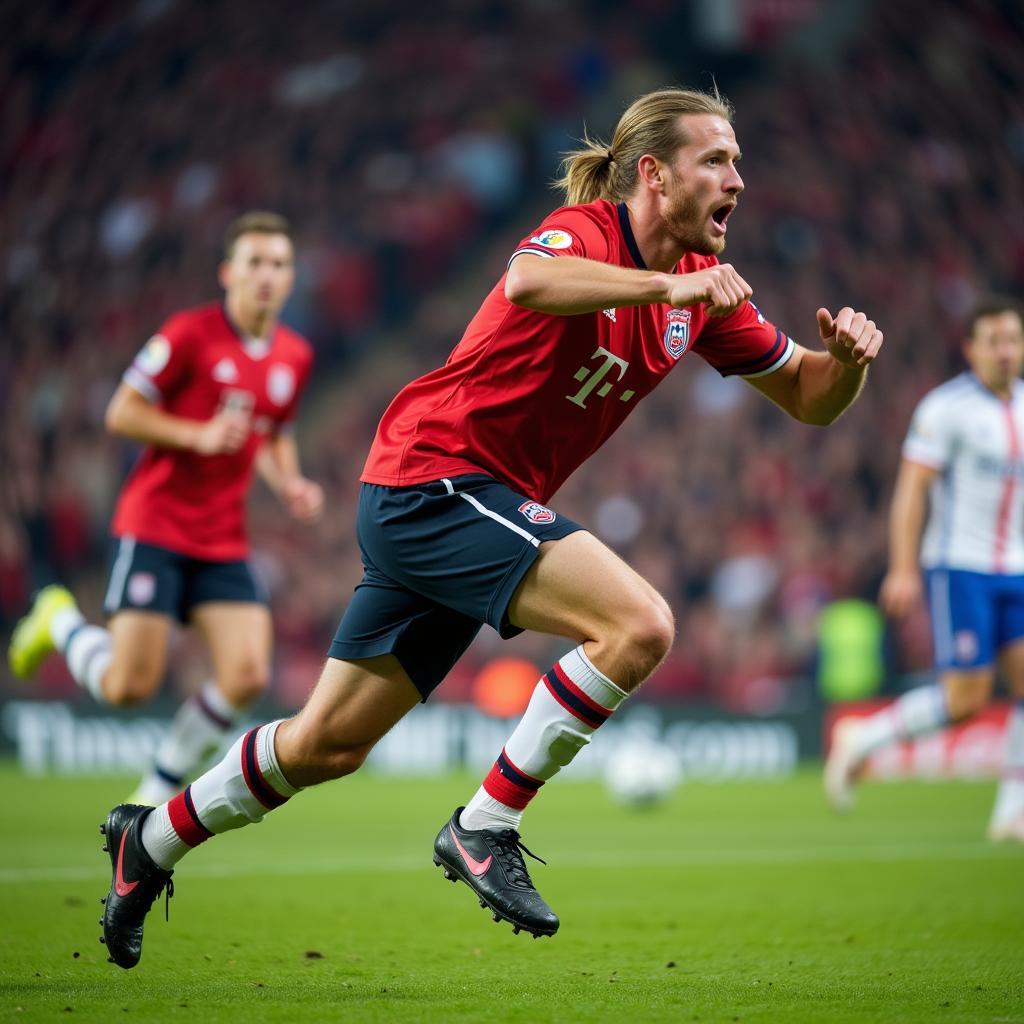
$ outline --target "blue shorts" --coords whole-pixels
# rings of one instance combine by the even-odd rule
[[[267,595],[245,560],[221,562],[198,559],[161,547],[141,542],[129,535],[116,540],[104,606],[108,617],[122,610],[150,611],[165,615],[185,623],[193,606],[209,602],[268,603]]]
[[[488,623],[505,639],[523,631],[510,624],[506,612],[516,589],[538,556],[540,544],[584,529],[580,525],[483,474],[470,474],[407,487],[361,485],[357,518],[357,534],[365,569],[327,655],[332,658],[353,661],[393,653],[424,698],[440,683],[472,641],[482,624]]]
[[[1007,645],[1024,637],[1024,575],[993,575],[954,569],[932,569],[925,573],[931,617],[936,665],[939,669],[956,668],[978,668],[993,665],[1000,651]]]

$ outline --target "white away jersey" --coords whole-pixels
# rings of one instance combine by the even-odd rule
[[[1024,574],[1024,384],[1015,381],[1011,401],[1003,401],[981,384],[973,373],[964,373],[928,393],[916,409],[902,452],[905,458],[941,471],[931,488],[931,510],[923,541],[921,563],[924,568],[944,567],[993,574]]]

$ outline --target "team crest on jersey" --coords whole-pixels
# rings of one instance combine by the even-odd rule
[[[273,403],[279,406],[284,406],[289,402],[295,393],[296,383],[294,371],[290,366],[283,364],[273,364],[269,369],[267,379],[267,393]]]
[[[517,509],[521,513],[531,522],[535,524],[549,524],[555,521],[556,515],[553,510],[535,501],[526,501]]]
[[[667,325],[663,336],[664,346],[669,355],[676,359],[680,358],[688,348],[690,340],[690,329],[691,311],[687,309],[670,309],[667,315]]]
[[[531,242],[551,249],[560,250],[569,248],[573,243],[573,237],[562,230],[555,229],[546,231],[530,239]]]
[[[150,377],[157,376],[166,366],[171,356],[171,345],[166,337],[158,334],[152,337],[138,354],[135,361],[136,368],[145,375]]]
[[[229,357],[225,356],[215,365],[212,371],[212,375],[213,379],[221,383],[230,384],[238,380],[238,371],[236,365]]]
[[[128,580],[127,587],[127,594],[132,604],[136,606],[143,606],[151,604],[156,592],[156,578],[154,573],[140,571],[132,573]]]

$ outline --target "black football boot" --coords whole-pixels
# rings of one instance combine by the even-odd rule
[[[112,881],[108,896],[100,902],[106,905],[100,924],[104,927],[100,942],[105,943],[109,952],[109,961],[125,969],[133,968],[140,961],[144,920],[156,899],[166,887],[168,902],[173,893],[172,872],[159,867],[147,853],[141,841],[142,822],[154,808],[131,804],[122,804],[113,809],[100,829],[107,839],[103,850],[109,852],[112,868]]]
[[[528,931],[535,937],[554,935],[559,926],[559,919],[536,890],[528,873],[521,851],[543,863],[522,844],[519,834],[511,828],[471,830],[462,829],[459,821],[461,806],[439,833],[434,844],[434,864],[444,868],[444,876],[454,882],[461,879],[475,891],[482,907],[489,908],[495,921],[506,920],[513,924],[513,932]]]

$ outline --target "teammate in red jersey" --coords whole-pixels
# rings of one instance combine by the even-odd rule
[[[564,180],[569,205],[550,215],[520,246],[444,367],[407,385],[385,413],[364,470],[357,524],[366,571],[339,627],[326,667],[307,705],[296,717],[251,730],[216,766],[156,811],[121,804],[104,823],[114,870],[104,918],[104,937],[114,962],[128,968],[139,960],[145,914],[183,854],[214,835],[255,821],[305,787],[356,771],[378,739],[439,683],[485,621],[506,637],[527,628],[563,637],[577,645],[539,681],[527,710],[476,795],[441,828],[433,857],[451,879],[462,878],[495,916],[535,935],[553,935],[560,922],[535,889],[524,864],[518,824],[526,804],[665,657],[674,636],[672,612],[655,589],[591,534],[546,505],[559,484],[605,440],[644,395],[687,354],[693,351],[723,372],[739,374],[799,421],[829,424],[855,399],[883,340],[873,321],[850,308],[816,311],[824,351],[808,351],[768,323],[750,302],[751,289],[733,267],[717,263],[742,186],[730,107],[717,95],[668,89],[639,98],[622,116],[610,146],[590,144],[567,158]]]
[[[150,699],[164,678],[172,621],[188,622],[197,629],[209,649],[215,678],[179,709],[169,734],[135,797],[139,803],[158,805],[182,787],[266,686],[271,648],[271,620],[261,588],[250,569],[243,506],[255,467],[297,520],[313,521],[321,514],[321,487],[302,476],[291,425],[313,359],[309,343],[276,320],[293,284],[293,250],[288,223],[278,215],[256,212],[244,215],[229,227],[220,278],[226,300],[177,313],[167,320],[130,365],[106,412],[109,431],[146,444],[120,495],[111,530],[118,543],[105,600],[108,628],[87,624],[68,589],[56,584],[43,590],[13,636],[9,656],[15,673],[28,677],[54,647],[63,654],[76,681],[100,701],[120,706]]]

